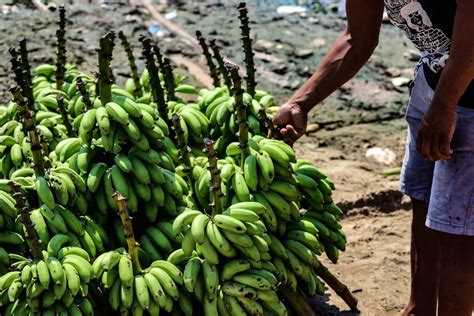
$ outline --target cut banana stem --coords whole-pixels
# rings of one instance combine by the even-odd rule
[[[164,78],[167,94],[167,101],[174,101],[177,99],[175,95],[175,86],[174,77],[171,64],[169,58],[164,57],[163,60],[163,66],[161,70],[164,76]]]
[[[211,39],[210,41],[209,39],[210,46],[213,52],[214,57],[216,60],[219,66],[219,71],[221,74],[224,80],[224,84],[228,87],[230,88],[232,86],[232,82],[228,72],[227,71],[225,67],[225,63],[223,58],[221,54],[220,55],[220,50],[216,43],[216,39]]]
[[[110,64],[112,57],[113,44],[114,32],[109,32],[100,38],[100,48],[98,51],[98,60],[99,70],[98,79],[98,83],[100,98],[102,104],[106,104],[110,102],[112,96],[111,87],[113,82]]]
[[[239,127],[239,138],[241,154],[241,168],[245,167],[244,166],[244,162],[247,156],[250,155],[250,149],[248,145],[249,133],[248,134],[249,126],[247,120],[247,114],[246,107],[243,101],[243,91],[240,84],[242,84],[240,75],[238,73],[239,68],[237,65],[230,63],[226,63],[225,66],[231,75],[233,83],[233,91],[235,102],[235,107],[237,110],[238,121]]]
[[[241,23],[240,30],[241,28],[241,36],[242,44],[245,56],[245,62],[247,75],[246,76],[247,88],[247,92],[254,98],[256,85],[255,76],[256,71],[254,63],[254,55],[252,49],[252,40],[250,37],[250,31],[248,13],[245,2],[241,2],[238,7],[239,13],[239,19]]]
[[[36,176],[44,176],[45,174],[43,155],[41,149],[41,144],[34,119],[34,112],[30,111],[26,102],[21,93],[21,90],[19,86],[16,86],[9,90],[13,95],[14,101],[19,105],[20,113],[22,114],[23,124],[28,134],[32,152],[33,158],[33,166]]]
[[[204,139],[205,149],[208,156],[209,166],[208,168],[211,174],[211,181],[212,185],[211,188],[213,200],[211,205],[212,209],[213,216],[217,214],[221,214],[223,209],[222,201],[221,180],[220,175],[220,171],[217,165],[217,153],[213,147],[214,142],[207,138]]]
[[[319,277],[331,287],[344,301],[351,309],[353,311],[357,312],[358,310],[357,306],[359,301],[353,296],[351,292],[347,287],[347,286],[340,281],[332,274],[330,272],[324,265],[320,264],[318,268],[315,269],[315,271]]]
[[[57,40],[57,48],[56,71],[56,88],[58,91],[62,91],[63,85],[64,76],[66,69],[65,70],[66,61],[66,50],[65,25],[66,27],[65,8],[63,3],[59,7],[59,19],[58,23],[59,27],[56,32]]]
[[[19,58],[17,51],[14,47],[8,48],[11,56],[12,71],[13,70],[15,74],[15,80],[21,90],[19,91],[26,100],[28,108],[33,109],[35,100],[34,101],[32,90],[28,85],[25,79],[25,74],[23,70],[23,66]]]
[[[34,259],[38,259],[42,257],[42,249],[41,242],[35,229],[35,226],[31,220],[29,212],[29,208],[25,206],[25,198],[22,194],[20,190],[20,185],[19,185],[11,181],[10,186],[14,194],[12,195],[16,202],[16,206],[19,212],[21,221],[26,230],[26,234],[25,238],[31,250],[32,255]]]
[[[58,109],[61,115],[63,120],[63,124],[65,125],[67,131],[67,135],[70,137],[75,137],[77,136],[73,130],[71,123],[69,120],[67,112],[64,105],[64,98],[61,94],[57,94],[56,100],[57,100],[58,105]]]
[[[187,179],[190,185],[191,190],[193,190],[195,182],[192,174],[193,166],[192,166],[190,153],[191,149],[187,144],[185,140],[183,127],[181,127],[180,118],[176,113],[172,115],[172,122],[175,133],[175,135],[177,142],[177,147],[180,151],[181,155],[180,160],[184,168],[183,170],[187,176]]]
[[[151,44],[151,40],[144,36],[140,36],[139,40],[142,44],[143,48],[142,51],[142,55],[145,59],[146,67],[148,71],[150,77],[150,81],[151,91],[153,97],[153,101],[158,105],[158,109],[160,116],[165,122],[169,123],[167,111],[167,106],[165,101],[164,94],[158,74],[158,70],[153,57]]]
[[[82,97],[82,100],[86,106],[86,109],[92,109],[93,107],[93,105],[89,94],[87,90],[86,84],[79,75],[76,79],[76,83]]]
[[[137,273],[141,272],[142,270],[139,260],[138,251],[139,245],[135,238],[132,224],[132,220],[128,213],[127,208],[126,198],[118,192],[114,192],[113,198],[117,201],[119,210],[118,213],[121,219],[123,227],[124,235],[127,242],[128,248],[128,252],[131,258],[133,265],[134,272]]]
[[[280,286],[279,291],[285,299],[289,302],[291,306],[294,310],[296,315],[317,316],[313,310],[306,299],[305,295],[300,290],[294,291],[289,288],[285,286]]]
[[[121,41],[123,47],[127,55],[128,60],[131,71],[131,76],[133,80],[134,84],[134,88],[133,92],[135,97],[141,97],[143,94],[139,76],[132,49],[130,44],[124,33],[121,30],[118,34]]]
[[[207,45],[205,40],[200,31],[196,31],[196,37],[198,40],[199,44],[201,47],[209,68],[211,77],[213,80],[213,84],[216,88],[220,86],[220,81],[219,76],[218,76],[216,67],[213,61]]]
[[[24,80],[28,90],[27,94],[32,97],[32,85],[31,70],[30,65],[28,59],[28,52],[26,44],[26,38],[22,37],[21,37],[19,41],[20,47],[20,53],[22,68],[23,68]]]
[[[273,137],[273,138],[281,140],[283,138],[278,128],[276,128],[273,124],[273,123],[266,113],[265,109],[263,108],[262,107],[259,111],[259,117],[262,124],[266,125],[269,130],[270,130]]]

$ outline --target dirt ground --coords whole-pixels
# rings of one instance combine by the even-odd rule
[[[358,299],[361,315],[396,315],[402,310],[408,298],[409,278],[409,244],[411,215],[408,202],[398,191],[398,176],[384,176],[380,173],[386,168],[400,166],[403,156],[406,126],[403,117],[407,99],[407,87],[395,87],[390,78],[401,76],[410,77],[414,63],[412,57],[406,58],[409,47],[401,34],[392,27],[383,24],[379,49],[357,77],[338,91],[310,113],[310,123],[318,125],[317,131],[302,138],[296,146],[298,157],[308,159],[324,170],[336,183],[335,200],[347,214],[342,222],[348,238],[347,251],[341,255],[337,265],[324,261],[331,271],[346,284]],[[334,14],[309,14],[305,16],[277,17],[269,7],[257,7],[257,1],[248,1],[255,42],[257,77],[261,87],[275,95],[281,104],[310,75],[331,42],[344,27],[345,21]],[[68,35],[68,58],[83,70],[90,71],[96,67],[95,47],[99,36],[109,29],[124,30],[134,44],[138,58],[138,35],[147,33],[148,27],[156,24],[144,9],[124,6],[117,1],[108,6],[74,4],[69,7],[71,25]],[[13,6],[3,5],[0,15],[0,104],[7,104],[10,98],[7,91],[11,77],[7,48],[14,44],[21,30],[29,39],[33,65],[54,60],[55,15],[46,18],[36,11],[17,6],[18,12],[8,12]],[[196,1],[190,5],[168,8],[167,12],[177,9],[178,16],[173,22],[192,34],[199,28],[206,35],[215,38],[227,55],[238,62],[242,60],[235,8],[236,1]],[[168,34],[158,39],[165,52],[181,59],[198,63],[200,54]],[[343,301],[330,291],[330,295],[312,300],[315,310],[322,315],[351,315]],[[396,154],[396,160],[388,165],[379,164],[365,158],[366,150],[375,146],[388,148]],[[119,80],[128,74],[125,55],[121,53],[113,58]],[[144,69],[141,59],[138,69]]]

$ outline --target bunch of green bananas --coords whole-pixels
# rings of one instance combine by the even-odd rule
[[[254,315],[258,314],[263,315],[267,313],[270,315],[286,315],[286,309],[284,305],[280,300],[276,292],[278,281],[274,274],[275,268],[272,263],[265,261],[260,268],[252,268],[251,262],[241,259],[230,260],[220,268],[207,260],[197,257],[193,257],[187,261],[183,273],[184,285],[187,291],[193,294],[196,299],[203,304],[204,311],[205,315]]]
[[[180,248],[183,240],[183,235],[174,233],[171,222],[161,221],[148,227],[144,233],[138,239],[141,249],[143,249],[147,256],[148,261],[152,262],[153,261],[165,259],[178,248]]]
[[[176,234],[183,233],[184,237],[181,245],[184,255],[191,256],[194,250],[200,255],[214,265],[218,265],[222,257],[227,258],[233,258],[238,256],[248,259],[258,265],[261,260],[270,260],[269,247],[270,239],[266,232],[267,230],[265,225],[260,219],[259,214],[263,214],[266,210],[265,206],[256,202],[242,202],[233,205],[222,213],[211,216],[207,215],[195,210],[186,210],[175,218],[173,225],[173,229]]]
[[[185,95],[197,95],[197,91],[196,87],[185,83],[186,77],[179,74],[174,74],[174,82],[175,88],[173,92]],[[143,95],[138,99],[145,103],[150,102],[151,98],[152,98],[151,94],[150,75],[147,69],[144,69],[140,77],[140,83],[143,90]],[[128,78],[125,83],[125,90],[131,94],[135,91],[135,86],[134,82],[132,78]],[[160,71],[158,74],[162,86],[165,86],[163,78],[163,75]]]
[[[198,104],[194,103],[185,103],[170,101],[168,104],[168,110],[170,118],[175,113],[179,115],[181,119],[180,122],[182,130],[183,128],[185,142],[193,149],[195,150],[194,154],[201,155],[203,144],[203,137],[208,135],[209,131],[209,120],[204,113],[201,112]]]
[[[109,239],[107,233],[102,226],[89,216],[85,215],[78,217],[68,209],[58,204],[52,209],[43,204],[41,207],[30,212],[31,221],[35,224],[35,230],[41,241],[45,243],[58,242],[62,245],[67,244],[76,247],[80,247],[86,251],[89,255],[93,257],[100,253],[104,252],[109,243]]]
[[[57,90],[57,66],[44,64],[36,68],[32,84],[34,103],[28,105],[34,117],[34,132],[18,97],[5,108],[0,108],[0,276],[0,312],[9,315],[39,314],[52,315],[93,315],[101,299],[108,298],[109,312],[127,315],[157,315],[161,312],[189,315],[202,312],[206,315],[284,315],[288,312],[278,290],[281,285],[311,295],[324,293],[324,286],[317,273],[320,264],[317,257],[324,253],[335,263],[347,240],[338,219],[343,213],[333,201],[334,184],[325,174],[305,160],[297,160],[294,150],[283,142],[266,138],[268,131],[260,115],[264,112],[271,116],[275,108],[274,97],[258,89],[253,97],[244,90],[243,99],[246,115],[239,108],[228,86],[198,90],[179,75],[174,75],[174,83],[166,76],[158,74],[166,95],[166,110],[153,103],[149,70],[144,70],[139,78],[142,89],[137,92],[134,79],[129,78],[123,87],[112,83],[110,99],[102,102],[97,80],[67,64],[61,88]],[[29,227],[22,221],[25,216],[30,218],[42,249],[43,259],[28,259]],[[203,137],[214,139],[218,160],[202,155]],[[39,135],[44,173],[37,168],[38,148],[30,144],[35,133]],[[18,191],[12,192],[11,181],[19,185],[25,206],[17,205]],[[179,117],[179,127],[168,126],[176,113]],[[243,120],[249,128],[251,139],[247,139]],[[91,278],[97,279],[98,288],[90,283]],[[133,231],[128,211],[133,214]],[[184,144],[179,138],[182,129]]]
[[[151,149],[144,151],[132,146],[127,154],[117,154],[114,158],[114,164],[110,167],[104,162],[91,163],[87,176],[86,185],[89,192],[95,195],[96,208],[103,216],[107,216],[110,210],[117,210],[117,203],[112,197],[113,191],[118,191],[128,199],[128,209],[135,214],[140,208],[149,221],[154,222],[159,218],[161,208],[168,215],[176,215],[179,207],[184,204],[183,197],[187,195],[189,190],[187,184],[182,177],[172,171],[174,167],[173,160],[164,152]]]
[[[173,301],[181,301],[178,286],[183,285],[183,276],[181,271],[174,265],[168,261],[160,260],[153,261],[148,268],[135,273],[131,258],[128,253],[121,249],[118,250],[107,252],[97,257],[92,266],[94,277],[100,280],[101,286],[108,291],[108,298],[111,309],[115,311],[127,312],[129,309],[134,313],[142,312],[146,309],[150,315],[158,315],[161,308],[170,313],[173,308]]]
[[[81,314],[94,315],[93,307],[89,298],[89,285],[92,275],[92,269],[89,254],[81,248],[72,246],[64,247],[59,239],[52,239],[48,244],[48,251],[42,251],[43,259],[31,260],[19,255],[10,254],[11,259],[18,260],[11,265],[14,270],[6,273],[0,279],[1,306],[6,306],[7,315],[25,315],[21,312],[30,311],[34,313],[40,312],[44,315],[49,315],[57,309],[63,308],[68,314],[77,315],[77,311]]]
[[[198,103],[201,112],[205,114],[209,120],[210,129],[209,134],[211,138],[216,140],[215,148],[222,158],[228,145],[235,139],[235,135],[239,129],[234,97],[229,94],[229,89],[224,86],[218,87],[210,91],[206,89],[202,89],[199,93],[201,97]],[[262,109],[267,109],[275,105],[274,98],[263,91],[258,90],[254,99],[249,94],[244,93],[243,101],[246,107],[249,109],[247,119],[250,128],[250,132],[254,135],[267,135],[268,131],[266,127],[261,124],[259,117],[259,111]]]
[[[339,251],[345,251],[346,247],[346,237],[338,218],[343,215],[342,211],[333,201],[332,196],[332,192],[335,188],[334,184],[327,177],[322,171],[312,165],[307,161],[303,160],[299,160],[294,165],[295,175],[300,189],[304,196],[302,205],[307,209],[302,218],[309,224],[311,223],[317,230],[321,248],[333,263],[337,262],[339,255]]]

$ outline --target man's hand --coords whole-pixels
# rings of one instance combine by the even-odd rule
[[[290,146],[305,133],[307,124],[307,112],[301,108],[298,104],[292,103],[286,103],[280,107],[278,111],[275,115],[273,119],[273,123],[279,127],[280,131],[286,142],[290,143]]]
[[[416,146],[417,150],[427,159],[432,161],[441,160],[446,160],[450,159],[452,154],[451,143],[454,133],[456,125],[456,113],[455,109],[450,109],[440,106],[432,105],[425,114],[420,125],[417,137]]]

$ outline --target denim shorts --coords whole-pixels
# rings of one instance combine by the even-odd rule
[[[451,145],[453,152],[451,160],[434,162],[424,159],[416,149],[416,138],[421,119],[431,103],[434,92],[428,85],[424,76],[422,67],[420,67],[416,75],[411,94],[406,116],[408,124],[408,133],[406,147],[401,176],[401,191],[414,199],[429,202],[429,208],[426,223],[427,227],[439,231],[453,234],[474,236],[474,109],[457,107],[457,125]]]

